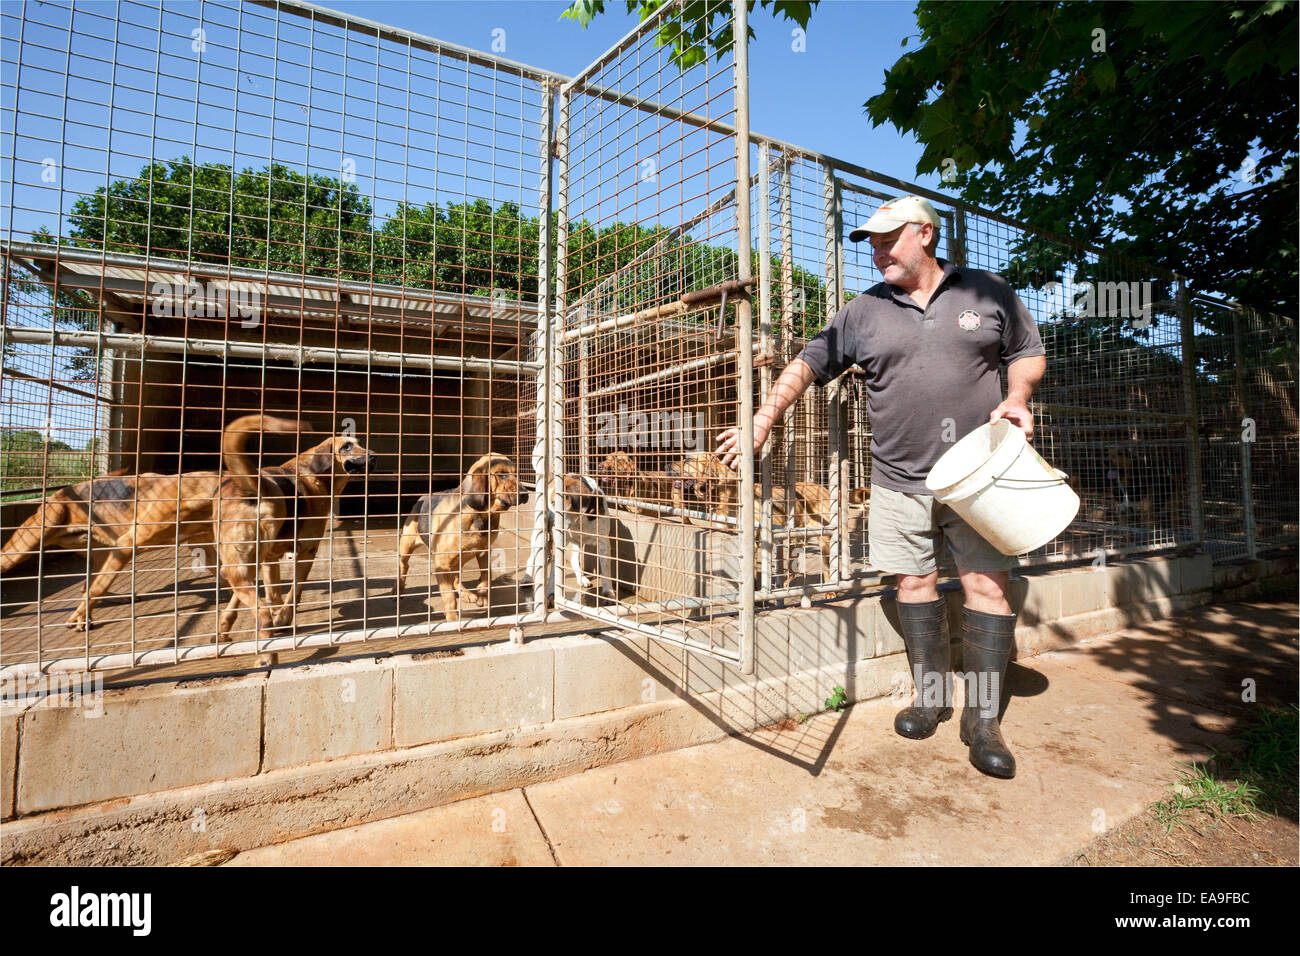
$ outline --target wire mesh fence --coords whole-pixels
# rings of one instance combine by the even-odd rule
[[[868,247],[847,236],[893,195],[927,194],[941,214],[939,255],[959,266],[1002,274],[1036,319],[1049,361],[1033,403],[1039,451],[1066,474],[1083,502],[1075,523],[1023,564],[1087,560],[1189,545],[1225,561],[1296,542],[1296,321],[1250,312],[1193,292],[1179,277],[1074,243],[865,169],[748,131],[744,50],[697,59],[648,20],[575,78],[284,0],[180,7],[30,3],[0,9],[0,204],[4,221],[0,389],[0,532],[3,536],[0,667],[115,667],[407,635],[454,643],[471,631],[580,615],[741,661],[753,603],[876,585],[867,539],[872,479],[872,411],[860,369],[802,395],[743,474],[721,467],[712,453],[719,431],[744,425],[782,371],[837,311],[880,281]],[[731,27],[731,4],[693,4],[685,35],[704,41]],[[251,475],[237,479],[242,444]]]
[[[1079,516],[1061,536],[1021,560],[1026,565],[1158,550],[1202,541],[1200,435],[1193,396],[1202,384],[1187,371],[1195,361],[1187,328],[1194,321],[1175,278],[1163,271],[1093,250],[928,192],[941,218],[936,254],[962,268],[982,269],[1004,276],[1035,318],[1048,355],[1047,372],[1029,407],[1035,416],[1035,444],[1048,461],[1066,473],[1082,504]],[[868,244],[848,242],[848,233],[907,186],[852,165],[780,144],[791,172],[776,180],[767,198],[782,273],[793,277],[799,269],[811,277],[812,294],[800,286],[785,304],[790,313],[774,378],[811,335],[841,307],[880,281]],[[825,418],[794,430],[803,442],[818,443],[810,458],[818,463],[819,479],[829,488],[840,473],[843,563],[822,579],[833,584],[872,574],[865,530],[871,480],[871,417],[861,376],[853,369],[821,395],[811,390],[786,419],[824,409]],[[818,304],[812,312],[799,308],[811,300]],[[786,451],[779,438],[774,456]]]
[[[84,665],[175,661],[221,637],[234,652],[500,623],[533,610],[524,574],[533,520],[541,202],[550,73],[310,7],[211,3],[184,9],[129,2],[112,7],[48,3],[5,6],[2,32],[5,253],[3,393],[5,522],[4,663],[78,657]],[[292,421],[292,433],[244,438],[262,469],[293,472],[240,498],[176,484],[174,476],[230,471],[222,436],[246,412]],[[271,627],[256,623],[282,572],[285,584]],[[114,472],[125,480],[103,492],[83,480]],[[57,538],[83,541],[65,554],[46,546]],[[34,512],[20,500],[70,498]],[[253,607],[225,602],[252,585]],[[220,553],[236,537],[246,555]],[[247,509],[270,517],[242,526]],[[101,595],[80,609],[82,588]],[[13,528],[34,514],[24,536]]]
[[[559,109],[558,343],[554,362],[562,387],[559,424],[564,451],[554,470],[569,483],[591,481],[605,512],[597,518],[577,514],[578,495],[559,491],[559,514],[566,529],[598,521],[585,535],[599,589],[574,556],[572,577],[559,587],[556,601],[637,630],[739,660],[746,531],[741,480],[711,452],[718,431],[740,424],[741,370],[749,366],[748,315],[738,250],[750,246],[736,185],[749,177],[740,168],[732,124],[737,121],[736,60],[726,55],[689,65],[681,46],[661,46],[657,22],[651,21],[562,88]],[[710,34],[730,24],[730,4],[704,3],[683,30]]]
[[[1198,434],[1204,466],[1205,546],[1217,559],[1254,558],[1260,551],[1297,541],[1297,472],[1300,453],[1297,444],[1296,386],[1297,342],[1295,320],[1197,296],[1191,302],[1196,325],[1200,410]]]

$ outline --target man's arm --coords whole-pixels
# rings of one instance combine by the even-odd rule
[[[1033,440],[1033,418],[1027,407],[1027,403],[1040,382],[1046,370],[1046,356],[1026,356],[1011,363],[1008,367],[1008,396],[990,415],[990,423],[1005,418],[1024,432],[1027,440]]]
[[[761,409],[754,416],[754,455],[759,456],[773,426],[782,416],[787,408],[796,401],[815,380],[816,376],[812,368],[799,358],[795,358],[786,368],[773,387]],[[740,454],[740,443],[739,428],[730,428],[721,433],[716,451],[725,465],[731,467]]]

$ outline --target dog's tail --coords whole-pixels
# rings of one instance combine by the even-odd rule
[[[251,433],[273,432],[282,433],[312,432],[312,427],[307,421],[286,419],[264,414],[249,414],[236,419],[227,425],[222,434],[222,459],[225,466],[242,492],[250,498],[256,498],[259,493],[258,478],[246,455],[244,448],[247,436]]]

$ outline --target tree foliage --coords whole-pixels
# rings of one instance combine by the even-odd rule
[[[352,182],[315,174],[307,175],[277,163],[260,170],[248,168],[236,173],[223,164],[196,164],[187,157],[150,163],[135,178],[119,179],[72,204],[69,244],[116,252],[155,255],[248,268],[363,280],[368,276],[371,205]]]
[[[1296,316],[1297,268],[1297,8],[1293,0],[1170,2],[950,2],[923,0],[915,7],[920,44],[899,57],[865,105],[870,120],[915,135],[924,148],[917,173],[944,172],[966,200],[1110,252],[1161,264],[1190,278],[1201,291],[1222,293],[1253,307]],[[684,68],[730,48],[729,5],[713,6],[694,0],[664,15],[658,42],[673,45],[674,59]],[[1016,247],[1013,267],[1028,276],[1054,277],[1074,253],[1063,245],[1030,237]],[[604,9],[604,0],[575,0],[564,14],[585,25]],[[770,8],[806,28],[815,5],[776,3]],[[645,20],[662,12],[665,0],[627,0],[627,8]],[[1072,278],[1094,279],[1086,268]]]
[[[1297,199],[1296,142],[1297,22],[1295,3],[1204,2],[953,4],[925,1],[916,7],[921,46],[903,55],[885,75],[883,90],[865,103],[871,121],[914,133],[925,148],[916,171],[955,170],[964,197],[1018,219],[1123,254],[1162,264],[1187,276],[1203,291],[1219,291],[1258,308],[1295,315]],[[1045,247],[1021,253],[1045,256]]]
[[[734,41],[732,26],[732,3],[715,0],[687,0],[679,5],[676,0],[626,0],[627,13],[638,13],[642,23],[661,13],[662,8],[670,3],[677,8],[664,15],[658,29],[655,45],[671,47],[671,61],[684,71],[706,61],[710,49],[719,60],[730,50]],[[805,29],[817,0],[761,0],[761,6]],[[604,0],[574,0],[561,16],[577,21],[584,28],[598,15],[604,12]],[[746,10],[752,13],[756,5],[755,0],[748,0]],[[750,26],[748,33],[750,39],[755,38],[755,30]]]
[[[68,236],[56,237],[45,226],[34,231],[34,241],[103,251],[393,285],[445,293],[529,300],[537,298],[539,221],[513,202],[492,203],[482,198],[450,203],[402,204],[376,225],[371,203],[352,182],[299,172],[279,164],[236,172],[220,164],[196,164],[182,157],[146,164],[137,176],[111,183],[75,200],[70,212]],[[736,276],[736,252],[696,241],[689,235],[670,235],[667,227],[615,222],[598,226],[584,220],[570,223],[566,300],[573,303],[614,271],[625,271],[604,307],[638,307]],[[62,290],[54,314],[60,328],[94,328],[97,312],[80,296]],[[95,378],[94,352],[80,349],[66,359],[65,371],[71,380]],[[801,302],[820,303],[824,288],[817,276],[795,268]],[[39,295],[40,282],[14,273],[9,280],[25,295]],[[654,247],[658,250],[640,268],[627,268]],[[551,237],[557,235],[559,218],[553,214]]]

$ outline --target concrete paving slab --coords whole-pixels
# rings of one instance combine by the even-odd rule
[[[400,866],[423,865],[448,866],[550,866],[555,864],[521,791],[512,790],[341,830],[311,836],[238,854],[226,866]]]
[[[1296,669],[1296,608],[1293,602],[1259,602],[1205,607],[1192,614],[1139,624],[1107,637],[1084,642],[1070,652],[1061,652],[1060,662],[1075,668],[1095,668],[1099,677],[1124,683],[1155,697],[1186,700],[1235,716],[1257,704],[1280,705],[1296,701],[1298,687]]]
[[[1067,859],[1100,833],[1120,825],[1166,794],[1182,763],[1205,759],[1228,744],[1232,725],[1244,711],[1239,678],[1248,664],[1271,699],[1295,700],[1297,604],[1291,601],[1210,607],[1013,663],[1008,674],[1012,696],[1003,721],[1004,734],[1019,764],[1012,781],[991,779],[974,770],[958,737],[957,714],[926,742],[901,739],[891,729],[899,701],[880,700],[708,744],[608,766],[515,791],[243,854],[235,862],[489,862],[664,865],[1051,865]],[[517,847],[490,829],[495,809],[520,828]]]
[[[1209,757],[1210,739],[1173,744],[1140,733],[1147,701],[1138,694],[1101,704],[1094,683],[1060,667],[1036,698],[1013,698],[1005,734],[1020,763],[1016,779],[1005,782],[986,777],[971,768],[953,720],[928,741],[907,741],[892,732],[895,703],[879,702],[856,706],[846,717],[822,715],[796,733],[779,733],[762,746],[736,739],[610,767],[530,788],[530,798],[562,864],[783,865],[1049,864],[1088,842],[1098,825],[1114,825],[1138,812],[1172,774],[1175,760]],[[1061,699],[1082,698],[1081,706],[1061,709]]]

